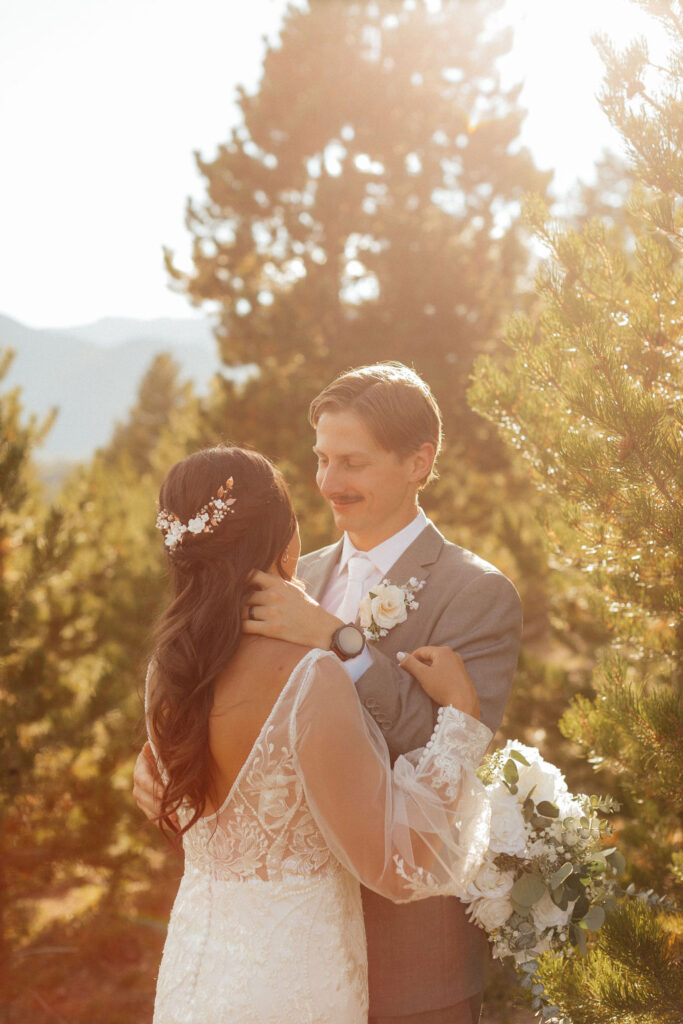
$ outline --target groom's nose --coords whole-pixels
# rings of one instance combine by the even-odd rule
[[[328,464],[325,468],[319,470],[317,477],[317,485],[323,497],[328,498],[334,494],[343,491],[343,484],[342,475],[337,467]]]

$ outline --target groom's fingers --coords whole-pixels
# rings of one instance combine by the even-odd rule
[[[266,590],[282,581],[277,577],[272,574],[264,572],[260,570],[254,570],[249,577],[249,580],[257,586]]]
[[[242,632],[245,634],[249,634],[265,636],[272,636],[271,632],[268,628],[266,623],[255,619],[243,618],[242,621]]]

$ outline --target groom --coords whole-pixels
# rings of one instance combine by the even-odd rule
[[[435,707],[412,677],[397,666],[396,654],[426,645],[447,645],[460,653],[479,695],[482,719],[494,732],[500,723],[516,663],[521,629],[520,602],[514,587],[497,569],[468,551],[446,541],[417,505],[418,492],[432,478],[441,440],[441,416],[431,391],[415,372],[394,362],[359,368],[342,375],[322,391],[311,404],[310,419],[316,431],[317,484],[344,536],[335,544],[302,557],[296,570],[307,591],[269,574],[256,574],[261,589],[254,594],[244,624],[245,632],[281,638],[312,647],[335,648],[356,685],[360,699],[381,728],[393,758],[425,744],[435,724]],[[485,941],[482,931],[467,921],[463,905],[454,898],[438,897],[399,906],[363,888],[370,982],[370,1024],[476,1024],[481,1006]],[[399,586],[413,579],[422,584],[415,609],[388,615],[386,635],[365,646],[362,631],[344,626],[356,622],[360,600],[384,578]],[[153,813],[148,769],[141,754],[136,769],[136,793],[147,814]]]
[[[338,543],[302,557],[296,570],[314,604],[293,585],[262,573],[245,631],[288,639],[299,644],[327,648],[341,623],[356,621],[360,599],[383,578],[398,586],[413,578],[425,583],[416,596],[419,605],[377,641],[343,663],[355,681],[360,699],[381,728],[393,758],[425,744],[435,724],[434,708],[426,694],[396,663],[396,653],[427,645],[447,645],[460,653],[479,695],[482,721],[495,732],[501,720],[516,664],[521,628],[521,606],[515,588],[497,569],[470,552],[446,541],[417,504],[419,490],[432,478],[441,440],[441,416],[430,389],[415,372],[399,364],[379,364],[347,372],[328,385],[311,403],[310,420],[316,431],[317,484],[344,536]],[[471,1024],[478,1021],[483,985],[484,935],[465,916],[464,907],[454,898],[435,898],[398,906],[364,888],[363,900],[368,947],[371,1024]]]

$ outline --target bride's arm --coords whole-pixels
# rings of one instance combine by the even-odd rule
[[[333,853],[363,884],[397,903],[442,894],[463,895],[488,844],[489,809],[483,787],[476,777],[475,771],[492,735],[488,728],[462,711],[447,706],[440,711],[438,723],[427,747],[398,758],[392,771],[386,744],[378,726],[360,703],[352,682],[334,655],[323,655],[314,662],[299,690],[290,721],[290,742],[310,810]]]
[[[159,768],[159,763],[150,729],[149,714],[149,702],[154,683],[153,676],[153,661],[149,662],[145,682],[144,705],[148,739],[140,751],[136,760],[133,779],[133,796],[138,806],[150,821],[158,825],[160,821],[161,797],[163,782]],[[178,826],[177,814],[172,814],[168,820],[173,824]]]

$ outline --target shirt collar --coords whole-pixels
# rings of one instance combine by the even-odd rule
[[[351,541],[347,533],[344,534],[342,550],[339,565],[340,572],[345,570],[350,557],[357,554],[365,555],[384,576],[430,522],[423,510],[419,508],[416,517],[404,528],[380,544],[366,552],[360,552]]]

